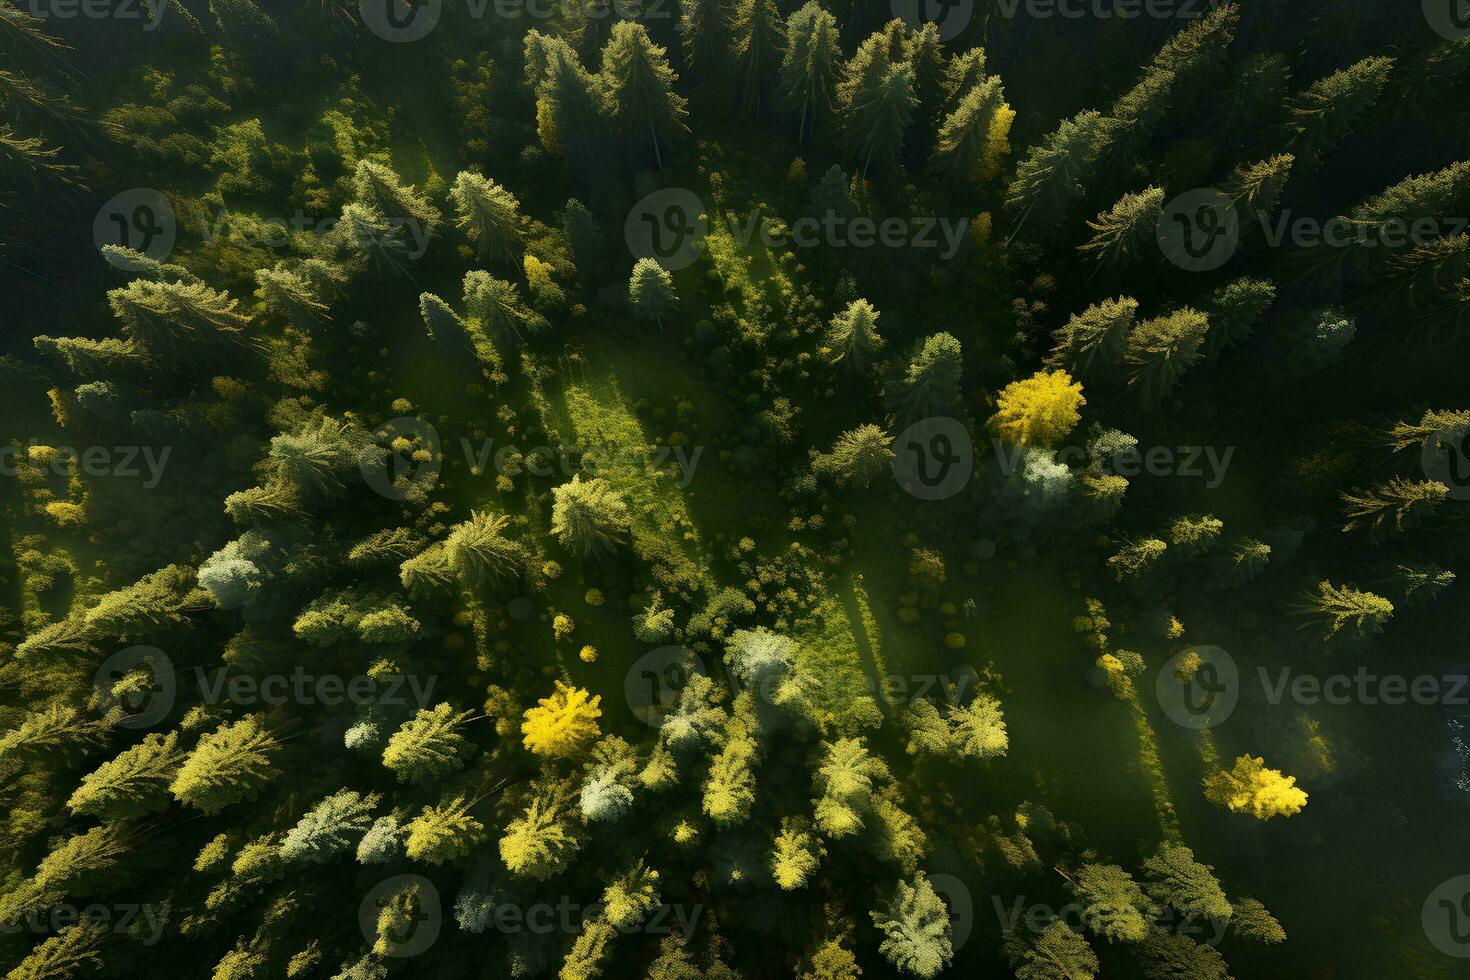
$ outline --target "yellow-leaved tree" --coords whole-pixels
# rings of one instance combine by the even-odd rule
[[[538,755],[556,757],[570,757],[582,753],[599,737],[600,695],[594,696],[584,689],[569,686],[557,680],[554,692],[548,697],[540,699],[537,707],[525,710],[521,729],[526,749]]]
[[[1205,794],[1207,799],[1234,812],[1248,812],[1259,819],[1266,820],[1278,815],[1289,816],[1300,812],[1306,804],[1308,797],[1306,792],[1296,787],[1295,777],[1285,775],[1282,771],[1265,768],[1263,758],[1244,755],[1237,758],[1232,770],[1219,772],[1205,781]]]
[[[1028,379],[1013,382],[1005,387],[998,397],[998,409],[990,421],[991,428],[1003,438],[1021,445],[1050,446],[1064,439],[1080,421],[1079,408],[1086,404],[1081,383],[1075,383],[1066,370],[1040,371]]]

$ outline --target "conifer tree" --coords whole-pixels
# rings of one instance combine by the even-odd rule
[[[960,98],[940,126],[930,163],[931,168],[957,186],[967,182],[980,183],[999,173],[1002,158],[1009,150],[1008,134],[1015,114],[1005,100],[1000,76],[990,76],[977,84]]]
[[[209,816],[233,803],[253,799],[277,772],[270,759],[278,744],[266,729],[260,715],[250,715],[235,722],[224,724],[214,732],[203,737],[182,764],[170,787],[172,794],[181,802],[197,808]]]
[[[1432,517],[1447,497],[1449,488],[1437,481],[1417,481],[1395,476],[1383,484],[1364,490],[1357,490],[1341,494],[1346,516],[1344,532],[1367,527],[1371,541],[1376,543],[1419,526]]]
[[[511,257],[520,239],[521,216],[518,199],[501,185],[473,171],[461,171],[456,177],[448,195],[456,211],[456,225],[476,244],[480,257],[491,258]]]
[[[1138,305],[1138,301],[1126,296],[1096,304],[1071,319],[1057,334],[1057,342],[1047,359],[1048,366],[1064,368],[1074,376],[1088,380],[1105,378],[1122,365],[1127,337],[1133,332]]]
[[[731,0],[686,0],[680,4],[681,46],[686,74],[694,83],[702,87],[721,88],[721,80],[728,77],[731,65],[730,53],[733,42],[733,10]]]
[[[606,481],[598,477],[584,481],[578,473],[570,482],[554,488],[551,530],[563,546],[576,550],[588,557],[597,557],[610,553],[617,544],[628,537],[630,525],[627,505]]]
[[[105,819],[126,819],[163,811],[168,806],[168,787],[184,755],[178,747],[178,733],[171,732],[166,734],[148,733],[142,742],[126,750],[85,777],[67,802],[70,811]]]
[[[629,283],[629,300],[636,313],[644,319],[656,321],[662,331],[662,317],[672,311],[677,303],[677,296],[674,289],[671,275],[653,259],[645,257],[635,263]]]
[[[484,826],[469,813],[471,804],[462,797],[456,797],[437,806],[426,806],[420,815],[406,825],[405,852],[409,859],[430,864],[442,864],[467,856],[481,839]]]
[[[611,39],[602,52],[601,82],[609,120],[627,147],[648,147],[659,167],[663,168],[660,140],[671,146],[677,143],[685,132],[686,100],[675,92],[673,86],[677,77],[665,58],[666,49],[653,43],[643,25],[621,20],[613,26]]]
[[[448,702],[442,702],[431,709],[423,708],[401,726],[389,739],[382,755],[383,764],[396,773],[398,781],[419,784],[461,769],[472,746],[457,730],[474,716],[472,711],[456,712]]]
[[[1096,234],[1078,249],[1103,264],[1111,265],[1135,258],[1144,247],[1155,240],[1157,224],[1166,195],[1163,188],[1155,186],[1141,192],[1126,194],[1112,207],[1087,223]]]
[[[1006,955],[1017,980],[1092,980],[1098,973],[1100,966],[1096,956],[1083,937],[1062,920],[1054,919],[1030,943],[1013,934],[1007,935],[1004,947]]]
[[[466,585],[474,589],[490,582],[512,581],[518,577],[527,558],[525,548],[504,534],[511,518],[486,511],[472,511],[469,519],[453,528],[444,543],[445,558]]]
[[[1149,934],[1151,921],[1156,912],[1140,887],[1125,870],[1114,864],[1083,864],[1070,879],[1069,887],[1082,907],[1082,920],[1088,929],[1109,941],[1138,942]]]
[[[327,863],[355,848],[354,839],[367,831],[373,822],[372,813],[381,799],[375,794],[362,795],[355,791],[344,789],[325,798],[303,816],[296,826],[286,833],[280,847],[281,857],[288,862]]]
[[[1113,138],[1118,122],[1098,112],[1089,110],[1063,122],[1055,133],[1031,148],[1026,157],[1018,165],[1016,173],[1007,190],[1006,205],[1018,218],[1018,229],[1030,221],[1047,230],[1059,223],[1073,203],[1083,195],[1086,185],[1091,182],[1099,158]]]
[[[1319,165],[1325,156],[1334,150],[1342,139],[1354,130],[1378,100],[1393,68],[1394,58],[1370,57],[1320,80],[1287,102],[1288,147],[1307,168]]]
[[[806,830],[803,822],[795,818],[785,817],[775,841],[771,859],[772,875],[778,887],[786,891],[794,890],[805,886],[819,866],[824,850],[819,839]]]
[[[552,793],[550,797],[533,799],[521,817],[510,823],[499,843],[500,856],[506,867],[516,876],[544,880],[568,867],[575,856],[578,844],[563,822],[559,797]]]
[[[953,955],[951,929],[948,910],[927,879],[916,875],[912,884],[899,880],[893,896],[884,908],[870,914],[874,924],[883,935],[879,950],[894,967],[902,973],[923,978],[932,978],[949,965]]]
[[[1183,375],[1203,358],[1203,345],[1209,330],[1209,321],[1205,314],[1191,308],[1185,307],[1169,315],[1155,318],[1139,324],[1127,337],[1124,359],[1131,369],[1129,383],[1147,404],[1156,404],[1171,393],[1178,385]]]
[[[1324,579],[1318,585],[1315,592],[1308,594],[1303,614],[1311,618],[1309,623],[1324,641],[1332,639],[1347,627],[1351,626],[1353,634],[1359,638],[1380,632],[1394,613],[1393,604],[1387,599],[1349,585],[1339,587]]]
[[[736,0],[731,29],[731,53],[733,73],[738,87],[740,106],[749,114],[758,117],[770,102],[770,93],[786,46],[785,27],[775,0]]]
[[[1145,859],[1143,866],[1146,875],[1145,890],[1152,899],[1185,914],[1214,919],[1228,919],[1233,911],[1213,872],[1213,868],[1196,861],[1192,850],[1182,845],[1165,843],[1154,856]]]
[[[826,346],[829,358],[835,363],[841,363],[851,368],[858,369],[865,365],[873,354],[882,348],[884,341],[877,329],[880,312],[864,299],[855,299],[850,302],[844,310],[834,315],[830,323],[826,339]]]
[[[807,132],[835,114],[837,103],[836,91],[841,61],[840,32],[835,18],[821,7],[816,0],[809,0],[788,17],[785,32],[787,43],[779,70],[778,99],[783,110],[798,121],[798,142],[804,142]]]
[[[1178,553],[1188,557],[1192,557],[1204,554],[1212,548],[1223,530],[1223,522],[1211,515],[1185,515],[1174,519],[1170,524],[1168,534],[1168,543]]]
[[[812,462],[814,473],[831,476],[839,483],[857,489],[864,489],[881,481],[889,471],[894,454],[892,450],[893,437],[879,425],[868,424],[842,434],[835,443],[831,452],[814,454]]]
[[[920,418],[943,413],[948,410],[954,410],[960,399],[959,383],[963,369],[962,349],[958,340],[948,333],[938,333],[925,338],[916,348],[911,360],[894,393],[894,399],[910,418]]]

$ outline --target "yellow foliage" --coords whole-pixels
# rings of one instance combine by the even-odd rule
[[[1040,371],[1031,378],[1010,383],[998,396],[998,410],[990,421],[991,427],[1002,437],[1019,444],[1049,446],[1065,438],[1080,421],[1079,408],[1086,404],[1081,383],[1074,383],[1067,371]]]
[[[540,699],[537,707],[526,710],[521,728],[525,748],[538,755],[557,757],[571,757],[584,751],[601,734],[596,720],[601,717],[600,695],[594,696],[584,689],[569,686],[557,680],[554,692],[548,697]]]
[[[1237,758],[1231,771],[1221,771],[1205,781],[1205,794],[1207,799],[1234,812],[1248,812],[1259,819],[1266,820],[1278,815],[1289,816],[1300,812],[1307,802],[1307,794],[1295,786],[1296,778],[1284,775],[1281,771],[1265,768],[1263,758],[1244,755]]]
[[[1002,168],[1002,159],[1009,154],[1011,148],[1008,138],[1016,113],[1008,104],[1004,104],[996,112],[992,118],[987,135],[986,145],[979,164],[979,175],[982,180],[987,180],[999,174]]]

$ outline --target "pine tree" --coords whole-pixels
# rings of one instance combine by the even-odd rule
[[[1307,793],[1295,787],[1296,777],[1286,776],[1280,771],[1265,768],[1263,758],[1244,755],[1237,758],[1231,770],[1217,772],[1204,781],[1206,799],[1233,812],[1247,812],[1261,820],[1268,820],[1275,816],[1291,816],[1301,811],[1307,803]]]
[[[1174,519],[1170,524],[1168,534],[1168,544],[1184,557],[1193,557],[1204,554],[1212,548],[1223,530],[1223,522],[1211,515],[1185,515]]]
[[[442,702],[431,709],[421,708],[413,718],[405,722],[389,739],[382,756],[383,765],[396,773],[399,782],[421,783],[438,778],[461,769],[467,756],[472,750],[471,743],[455,730],[474,717],[473,711],[456,712],[448,702]]]
[[[1253,898],[1243,897],[1231,900],[1233,911],[1231,919],[1231,927],[1237,937],[1269,945],[1276,945],[1286,940],[1286,933],[1279,923],[1264,905]]]
[[[660,903],[658,887],[660,876],[658,871],[647,867],[641,859],[629,871],[611,881],[603,892],[602,903],[607,922],[620,929],[631,929],[639,926]]]
[[[465,585],[471,588],[478,588],[488,583],[512,581],[518,578],[528,556],[520,544],[508,538],[504,532],[510,521],[510,517],[483,511],[472,511],[470,519],[454,527],[444,542],[445,557]]]
[[[641,24],[621,20],[613,27],[611,39],[602,52],[601,80],[608,117],[627,147],[649,146],[660,170],[662,166],[660,139],[672,147],[685,134],[686,100],[673,89],[677,76],[666,60],[666,49],[654,44]]]
[[[425,236],[433,236],[443,215],[428,200],[426,196],[403,182],[390,166],[365,158],[358,161],[354,176],[354,190],[356,203],[374,209],[396,227],[414,226]]]
[[[880,312],[864,299],[856,299],[851,301],[843,311],[834,315],[830,323],[825,345],[830,359],[835,363],[842,363],[851,368],[858,369],[865,365],[873,354],[882,348],[884,342],[877,329]]]
[[[1209,331],[1209,321],[1205,314],[1186,306],[1172,314],[1143,322],[1128,335],[1124,358],[1131,369],[1129,383],[1146,403],[1157,403],[1170,394],[1179,383],[1183,375],[1203,358],[1203,343]]]
[[[1125,542],[1116,553],[1107,559],[1107,565],[1116,580],[1120,582],[1140,577],[1152,568],[1164,554],[1167,548],[1166,543],[1157,539],[1147,538],[1134,542]]]
[[[431,340],[447,353],[471,357],[475,355],[475,344],[465,322],[444,300],[432,293],[424,292],[420,297],[420,314]]]
[[[150,733],[138,744],[126,750],[85,777],[66,803],[72,813],[90,815],[104,820],[133,818],[164,811],[169,804],[168,789],[184,754],[177,746],[178,734],[171,732],[166,734]]]
[[[1293,154],[1280,154],[1252,164],[1238,164],[1222,188],[1240,215],[1263,221],[1275,212],[1283,190],[1291,175],[1295,160]]]
[[[879,425],[868,424],[841,434],[829,453],[814,455],[812,463],[814,473],[833,477],[838,483],[857,489],[864,489],[882,480],[889,471],[894,455],[892,449],[893,437]]]
[[[960,400],[959,382],[963,371],[963,357],[960,342],[949,333],[938,333],[925,338],[916,348],[913,356],[894,393],[894,399],[910,418],[921,418],[955,410]]]
[[[1118,122],[1096,111],[1084,111],[1072,119],[1064,121],[1054,133],[1032,148],[1020,163],[1007,191],[1005,206],[1018,216],[1018,228],[1034,220],[1045,230],[1053,227],[1062,220],[1073,203],[1080,198],[1091,181],[1101,154],[1111,144]]]
[[[1158,932],[1147,938],[1140,946],[1140,956],[1147,980],[1232,980],[1228,967],[1220,953],[1212,946],[1200,944],[1187,936],[1174,933]]]
[[[469,854],[482,838],[484,826],[468,812],[471,805],[461,796],[436,806],[426,806],[420,815],[408,823],[406,829],[405,853],[409,859],[430,864],[441,864],[457,860]]]
[[[1082,920],[1088,929],[1111,942],[1138,942],[1147,936],[1156,911],[1139,886],[1125,870],[1114,864],[1083,864],[1069,880],[1070,889],[1082,907]]]
[[[510,823],[499,843],[500,856],[506,867],[516,876],[544,880],[568,867],[576,855],[578,843],[561,820],[561,804],[558,797],[554,794],[546,799],[534,798],[521,817]]]
[[[724,827],[746,820],[754,800],[755,779],[753,769],[757,756],[757,744],[745,721],[737,717],[727,731],[724,745],[712,761],[704,788],[702,802],[703,812],[712,819],[717,826]]]
[[[1095,233],[1091,240],[1078,248],[1104,265],[1112,265],[1135,258],[1146,243],[1152,243],[1156,237],[1156,230],[1165,197],[1164,188],[1155,186],[1138,193],[1126,194],[1110,209],[1101,213],[1087,224]]]
[[[1124,173],[1134,167],[1147,150],[1149,142],[1157,131],[1174,102],[1177,77],[1172,71],[1156,69],[1147,72],[1141,81],[1114,104],[1109,114],[1113,124],[1109,150],[1114,168]]]
[[[1126,296],[1092,305],[1082,313],[1074,316],[1057,334],[1057,343],[1047,359],[1048,366],[1064,368],[1074,376],[1088,380],[1105,379],[1122,364],[1126,340],[1133,330],[1139,302]]]
[[[1395,610],[1389,599],[1350,586],[1337,586],[1326,580],[1319,583],[1315,592],[1308,595],[1303,614],[1310,617],[1309,626],[1314,627],[1324,641],[1334,638],[1346,627],[1351,625],[1354,635],[1360,638],[1381,632]]]
[[[798,120],[798,142],[804,142],[807,132],[835,113],[837,104],[836,91],[841,59],[840,33],[836,19],[820,7],[817,0],[809,0],[788,18],[785,31],[787,42],[779,72],[778,100],[784,111]]]
[[[533,30],[526,36],[527,74],[534,78],[534,92],[537,104],[537,127],[540,140],[547,151],[564,155],[575,172],[585,177],[591,175],[604,157],[605,133],[605,110],[598,80],[583,67],[574,50],[561,38],[546,38]]]
[[[280,846],[281,857],[288,862],[300,861],[315,864],[327,863],[356,848],[352,838],[366,832],[373,823],[372,813],[381,799],[375,794],[362,795],[355,791],[344,789],[325,798],[303,816],[296,826],[287,832]]]
[[[522,301],[518,286],[514,283],[496,278],[481,270],[473,270],[464,277],[463,283],[465,308],[475,324],[488,333],[503,347],[510,348],[525,342],[526,334],[541,334],[549,328],[545,318],[527,307]],[[472,338],[475,332],[472,328],[470,332]],[[498,353],[493,359],[498,360]]]
[[[67,925],[33,948],[7,976],[9,980],[63,980],[101,970],[104,963],[102,948],[109,931],[105,926],[96,924]]]
[[[611,552],[617,544],[629,536],[630,522],[627,505],[606,481],[598,477],[584,481],[578,473],[570,482],[553,489],[552,532],[563,546],[576,550],[588,557],[598,557]]]
[[[1003,156],[1009,152],[1008,136],[1015,113],[1006,102],[1001,79],[997,76],[991,76],[977,84],[959,99],[954,109],[944,119],[939,129],[929,166],[952,184],[960,186],[967,182],[980,183],[998,174]]]
[[[662,317],[672,311],[678,302],[671,275],[653,259],[645,257],[636,261],[629,281],[629,300],[635,312],[644,319],[656,321],[662,331]]]
[[[456,211],[456,225],[478,246],[478,254],[484,258],[514,257],[514,251],[520,240],[521,215],[517,198],[501,185],[473,171],[461,171],[456,177],[448,195]]]
[[[872,799],[879,783],[890,778],[888,767],[881,759],[871,755],[861,739],[847,738],[831,743],[822,743],[823,757],[813,777],[813,788],[819,795],[815,805],[815,823],[821,832],[834,839],[852,835],[864,827],[862,813],[871,809]]]
[[[1192,851],[1183,845],[1164,843],[1155,856],[1145,859],[1143,866],[1147,878],[1144,889],[1151,898],[1184,914],[1213,919],[1229,919],[1233,910],[1214,876],[1212,867],[1197,862]]]
[[[1223,351],[1240,345],[1248,339],[1263,316],[1275,304],[1277,289],[1272,282],[1248,277],[1244,277],[1216,290],[1212,295],[1207,311],[1210,327],[1205,343],[1207,359],[1213,361]]]
[[[1242,584],[1255,578],[1263,571],[1269,562],[1271,554],[1271,546],[1252,538],[1241,538],[1233,544],[1225,561],[1226,577],[1234,584]]]
[[[1063,921],[1057,918],[1051,922],[1029,943],[1022,940],[1013,933],[1007,936],[1004,947],[1006,955],[1017,980],[1090,980],[1098,974],[1099,962],[1086,940]]]
[[[1286,101],[1288,147],[1306,167],[1315,167],[1347,136],[1351,134],[1377,102],[1393,68],[1394,58],[1370,57],[1316,82],[1305,91]]]
[[[927,879],[916,875],[912,884],[902,881],[897,882],[895,893],[885,907],[870,914],[874,924],[884,936],[878,950],[900,972],[923,978],[932,978],[948,966],[953,956],[951,929],[948,910]]]
[[[137,279],[125,287],[109,291],[108,298],[113,313],[122,321],[125,335],[155,355],[186,364],[195,359],[216,359],[253,350],[256,346],[244,335],[249,318],[237,311],[238,301],[203,284],[188,284]]]
[[[749,114],[758,118],[770,100],[770,93],[783,52],[787,46],[785,27],[775,0],[737,0],[731,27],[732,40],[730,48],[733,72],[737,82],[741,107]]]
[[[250,715],[233,723],[226,723],[214,732],[203,737],[184,762],[169,789],[180,802],[196,807],[211,816],[232,803],[253,799],[277,773],[270,760],[278,744],[265,728],[260,715]]]
[[[819,867],[821,859],[825,852],[820,840],[806,830],[804,822],[791,817],[785,817],[782,821],[781,829],[775,840],[771,860],[772,875],[778,887],[785,891],[791,891],[805,886]]]
[[[730,53],[733,41],[732,13],[730,0],[685,0],[680,5],[681,47],[687,76],[695,85],[708,89],[720,89],[724,79],[728,78],[731,66]]]
[[[1341,494],[1346,516],[1344,532],[1367,527],[1371,541],[1376,543],[1419,526],[1432,517],[1448,495],[1448,487],[1436,481],[1417,481],[1395,476],[1385,483],[1366,490],[1357,490]]]

